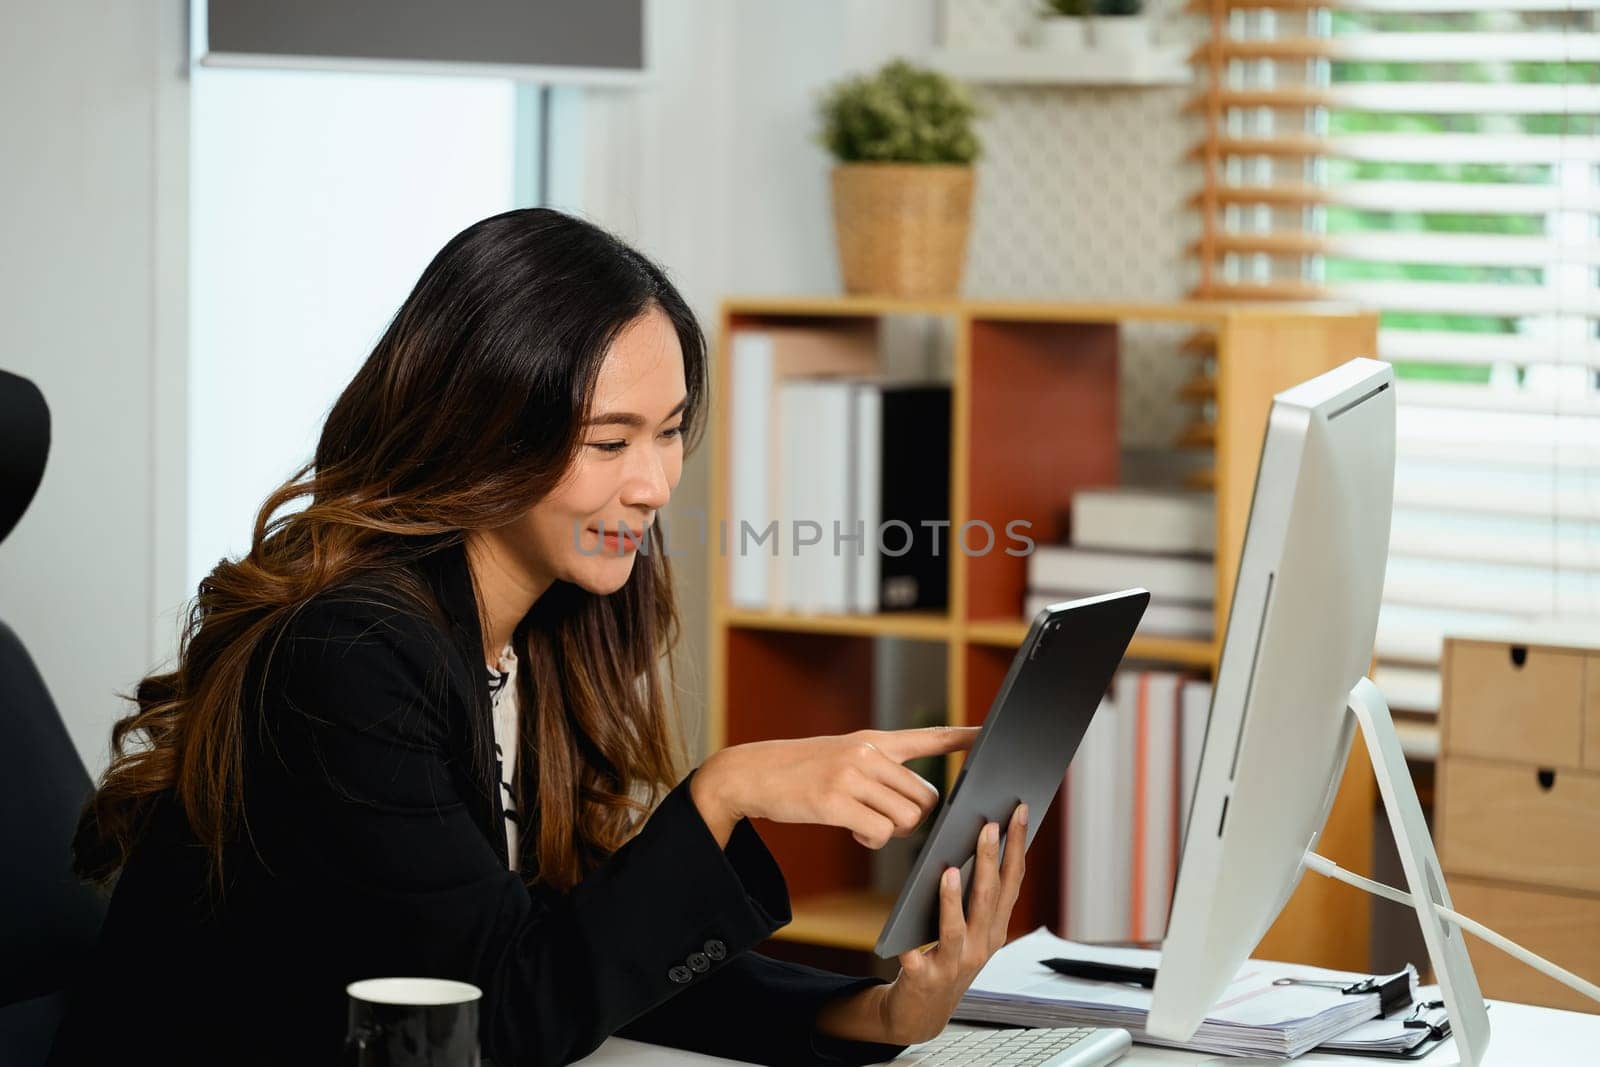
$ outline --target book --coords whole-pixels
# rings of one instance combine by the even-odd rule
[[[1085,940],[1122,940],[1128,936],[1126,893],[1117,898],[1114,871],[1127,838],[1121,838],[1111,814],[1117,791],[1118,716],[1114,700],[1102,700],[1072,760],[1066,779],[1066,806],[1062,823],[1066,839],[1061,850],[1064,894],[1061,928],[1074,938]]]
[[[874,323],[868,322],[827,328],[783,327],[737,330],[733,335],[730,364],[729,456],[729,504],[726,529],[722,533],[729,558],[729,599],[737,607],[763,609],[773,606],[772,580],[775,569],[775,553],[787,550],[787,530],[754,544],[776,518],[779,440],[779,384],[792,379],[833,375],[868,375],[875,372],[878,359]],[[740,523],[747,523],[754,535],[746,536]]]
[[[785,610],[806,613],[846,613],[852,608],[855,555],[847,550],[835,551],[835,529],[849,530],[853,513],[852,472],[853,384],[847,380],[796,380],[779,385],[780,456],[778,485],[781,492],[778,516],[781,547],[768,585],[775,605]]]
[[[1214,554],[1216,525],[1214,493],[1190,490],[1122,487],[1082,490],[1072,494],[1070,542],[1076,547],[1138,552],[1183,554]]]
[[[1027,584],[1031,590],[1087,595],[1140,586],[1150,591],[1153,601],[1175,601],[1209,605],[1215,600],[1215,562],[1209,558],[1120,552],[1055,545],[1039,545],[1028,558]]]
[[[948,525],[951,392],[948,384],[921,382],[858,382],[856,389],[856,518],[866,534],[862,553],[856,564],[854,611],[940,610],[948,604],[948,532],[923,525],[932,521]]]
[[[884,422],[885,395],[881,388],[864,382],[854,386],[852,398],[853,475],[851,479],[853,497],[852,518],[859,523],[866,543],[852,545],[861,553],[852,570],[852,582],[849,607],[852,611],[868,613],[877,611],[880,603],[881,568],[880,547],[876,540],[883,518],[883,501],[886,437]]]
[[[1159,602],[1151,600],[1135,631],[1138,636],[1163,637],[1210,638],[1214,636],[1215,617],[1211,606],[1185,603]],[[1024,616],[1028,619],[1034,618],[1046,605],[1079,598],[1083,593],[1038,591],[1030,589],[1025,603]]]
[[[1065,839],[1061,852],[1064,867],[1062,883],[1066,888],[1062,926],[1070,936],[1091,941],[1128,941],[1132,931],[1132,858],[1134,791],[1133,779],[1139,672],[1122,671],[1113,680],[1111,697],[1100,705],[1068,769],[1066,817],[1061,821]]]
[[[1133,827],[1130,883],[1131,941],[1156,941],[1164,937],[1177,867],[1179,836],[1179,708],[1181,676],[1170,671],[1139,672],[1134,720],[1135,748],[1133,756]]]

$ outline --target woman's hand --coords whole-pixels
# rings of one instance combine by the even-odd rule
[[[932,1039],[943,1030],[964,993],[994,952],[1003,946],[1024,873],[1027,832],[1027,806],[1020,804],[1013,814],[1007,834],[1008,845],[1003,862],[999,861],[998,824],[988,823],[980,835],[973,871],[968,913],[964,915],[958,869],[947,868],[940,883],[940,940],[931,947],[914,949],[899,955],[901,972],[892,984],[867,988],[854,995],[825,1005],[816,1020],[817,1031],[842,1038],[908,1045]]]
[[[733,828],[741,818],[764,818],[779,822],[827,825],[849,829],[860,844],[878,850],[894,836],[907,836],[936,806],[940,795],[930,783],[902,765],[905,760],[969,749],[980,730],[976,727],[933,727],[898,731],[865,730],[846,735],[762,742],[735,746],[718,751],[701,766],[690,785],[690,796],[720,845],[725,846]]]

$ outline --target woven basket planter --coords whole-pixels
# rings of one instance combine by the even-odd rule
[[[953,296],[959,290],[966,252],[975,176],[971,166],[940,164],[858,163],[837,165],[832,172],[834,222],[844,288],[847,293],[919,298]]]

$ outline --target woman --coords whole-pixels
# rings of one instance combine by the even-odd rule
[[[79,828],[79,870],[115,888],[101,945],[64,1023],[57,1062],[108,1062],[142,1050],[172,1061],[303,1063],[333,1059],[342,1040],[345,983],[362,977],[425,974],[479,985],[483,1052],[499,1065],[566,1063],[614,1034],[772,1063],[879,1061],[939,1031],[976,971],[1001,942],[1023,871],[1020,848],[999,867],[993,826],[981,845],[967,917],[957,881],[947,879],[940,944],[904,956],[895,982],[844,978],[746,952],[789,920],[784,880],[747,818],[846,826],[869,848],[914,829],[936,802],[931,788],[899,761],[970,746],[973,730],[878,732],[728,747],[678,783],[678,747],[661,667],[677,635],[668,559],[650,535],[706,413],[706,343],[686,304],[656,265],[596,227],[548,210],[519,210],[471,225],[439,252],[328,416],[312,465],[267,499],[245,558],[221,562],[199,588],[175,671],[143,680],[134,712],[113,730],[114,759]]]

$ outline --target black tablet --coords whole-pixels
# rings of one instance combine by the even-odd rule
[[[1004,836],[1016,805],[1026,802],[1030,812],[1027,845],[1032,841],[1062,783],[1069,764],[1122,659],[1151,595],[1141,588],[1050,605],[1039,613],[1015,656],[959,774],[934,821],[931,832],[874,947],[878,956],[888,958],[938,939],[939,877],[948,866],[961,867],[964,900],[979,835],[986,822],[997,822]]]

